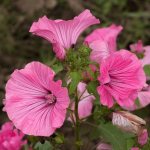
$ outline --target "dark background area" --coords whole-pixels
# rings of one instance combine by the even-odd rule
[[[84,37],[89,33],[95,28],[110,25],[113,23],[117,24],[121,24],[124,28],[123,32],[120,35],[117,42],[119,48],[128,48],[131,43],[135,42],[140,39],[144,40],[143,41],[144,45],[148,45],[150,42],[150,36],[149,32],[150,26],[150,0],[86,0],[14,0],[16,1],[8,0],[1,0],[0,3],[0,106],[2,110],[2,101],[4,98],[4,92],[5,84],[14,69],[23,67],[27,63],[34,60],[38,60],[47,64],[51,58],[50,56],[52,52],[51,49],[51,45],[46,41],[40,38],[33,36],[29,33],[29,29],[33,21],[35,21],[40,17],[45,15],[49,18],[54,19],[71,19],[85,9],[90,9],[93,14],[94,15],[101,20],[101,24],[97,26],[92,27],[85,31],[82,35],[78,40],[78,42],[82,42]],[[0,123],[4,122],[7,118],[5,114],[0,110]],[[143,109],[144,118],[148,118],[150,112],[148,108]]]

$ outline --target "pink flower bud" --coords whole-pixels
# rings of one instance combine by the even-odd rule
[[[148,138],[148,134],[147,129],[143,129],[139,135],[138,136],[138,143],[142,145],[145,145],[147,142]]]

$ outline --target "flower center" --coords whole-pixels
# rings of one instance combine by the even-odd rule
[[[52,92],[51,94],[47,94],[45,97],[47,103],[50,104],[54,104],[56,102],[56,98],[54,94],[53,96]]]
[[[148,87],[144,87],[143,86],[142,91],[149,91],[150,87],[150,86],[146,86]]]

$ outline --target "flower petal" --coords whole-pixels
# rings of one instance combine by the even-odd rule
[[[103,85],[102,85],[98,87],[97,90],[101,97],[100,100],[101,104],[105,105],[103,106],[108,106],[110,108],[113,106],[114,102],[113,98],[112,97],[108,91],[107,91],[105,86]]]
[[[113,25],[109,26],[111,27],[97,29],[91,33],[91,34],[86,37],[85,42],[92,50],[91,56],[91,60],[94,61],[98,62],[99,63],[104,59],[110,55],[112,53],[117,50],[116,45],[116,40],[118,35],[121,31],[123,29],[122,26],[117,26],[113,24]]]
[[[63,20],[50,20],[46,17],[45,16],[39,19],[39,21],[33,23],[29,31],[38,36],[40,36],[44,38],[49,41],[53,45],[53,49],[59,59],[64,59],[64,58],[66,54],[66,50],[67,50],[72,47],[71,46],[75,44],[79,35],[87,28],[92,25],[100,23],[99,22],[99,20],[94,17],[90,12],[89,10],[84,10],[80,15],[76,17],[72,20],[65,21]]]
[[[145,84],[146,80],[145,74],[142,67],[141,63],[136,56],[132,53],[126,50],[119,50],[121,51],[117,52],[114,53],[103,61],[102,62],[100,68],[100,75],[98,78],[101,84],[105,86],[105,90],[107,90],[107,93],[105,92],[106,94],[108,93],[115,98],[119,105],[124,106],[122,105],[126,106],[133,105],[135,100],[137,96],[137,92],[141,90]],[[105,97],[106,103],[104,102],[102,102],[106,105],[107,103],[107,101]],[[102,92],[99,92],[101,96],[102,96]]]
[[[150,46],[145,46],[144,49],[145,50],[144,57],[141,61],[142,61],[143,66],[148,65],[150,65]]]

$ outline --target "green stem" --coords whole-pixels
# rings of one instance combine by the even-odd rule
[[[75,116],[76,120],[75,127],[75,136],[76,144],[75,142],[76,146],[76,150],[80,150],[81,146],[80,139],[80,133],[79,135],[80,129],[79,131],[80,122],[78,112],[78,105],[79,101],[76,93],[75,102]],[[76,92],[77,94],[77,91]]]

